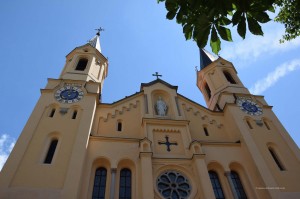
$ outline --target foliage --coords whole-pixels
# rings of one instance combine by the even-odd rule
[[[282,44],[284,41],[288,41],[294,39],[298,36],[300,35],[300,0],[277,0],[276,2],[279,7],[280,5],[280,9],[279,13],[275,19],[275,21],[279,22],[284,24],[285,28],[285,33],[280,41]]]
[[[267,12],[268,11],[275,12],[275,6],[279,5],[281,10],[276,20],[285,24],[286,26],[287,33],[283,38],[287,40],[292,39],[299,35],[299,8],[292,3],[300,0],[276,0],[265,0],[261,1],[257,0],[179,0],[156,0],[159,2],[165,2],[167,13],[166,17],[170,20],[176,18],[177,23],[181,24],[183,28],[183,32],[187,40],[192,39],[196,41],[199,48],[204,48],[208,42],[210,35],[210,45],[213,51],[216,55],[221,49],[221,39],[227,41],[232,41],[231,30],[230,32],[229,25],[236,26],[238,34],[245,40],[247,29],[254,35],[264,35],[260,24],[269,22],[271,20]],[[295,14],[291,13],[290,11],[297,13]]]

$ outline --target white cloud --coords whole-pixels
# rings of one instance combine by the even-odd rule
[[[8,157],[8,156],[13,148],[15,144],[15,140],[13,138],[6,134],[2,134],[0,137],[0,170],[1,170],[6,161]]]
[[[286,51],[299,47],[300,43],[300,37],[285,43],[280,44],[279,41],[284,33],[284,28],[274,25],[264,31],[264,36],[255,36],[247,32],[248,34],[245,40],[234,42],[224,46],[223,50],[222,50],[220,55],[228,60],[233,59],[247,60],[251,60],[255,59],[259,57]]]
[[[287,75],[291,72],[295,70],[300,68],[300,59],[295,59],[293,60],[285,63],[279,66],[273,71],[269,73],[266,77],[262,79],[257,81],[250,89],[250,92],[254,94],[260,94],[272,86],[281,78]]]

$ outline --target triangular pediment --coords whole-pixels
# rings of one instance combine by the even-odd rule
[[[148,83],[142,83],[140,89],[141,91],[145,89],[142,88],[147,87],[149,87],[154,85],[157,84],[162,84],[167,87],[171,89],[174,89],[176,92],[178,88],[178,86],[174,86],[160,79],[157,79]]]

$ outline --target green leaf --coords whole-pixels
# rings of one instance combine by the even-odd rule
[[[218,21],[220,25],[229,25],[231,23],[231,19],[230,21],[227,17],[223,16],[225,17],[221,17]]]
[[[218,53],[221,49],[221,42],[217,34],[215,27],[213,27],[211,31],[211,36],[210,45],[212,50],[215,54],[219,54]]]
[[[172,11],[169,11],[166,16],[166,18],[170,20],[174,19],[175,15],[176,17],[176,12]]]
[[[181,24],[183,20],[183,14],[182,7],[177,14],[176,19],[177,23]]]
[[[244,16],[242,16],[240,21],[237,27],[237,30],[240,36],[244,39],[245,39],[246,31],[246,20]]]
[[[178,2],[177,4],[176,0],[166,0],[165,5],[165,6],[168,12],[169,11],[177,11],[178,9]]]
[[[216,25],[217,30],[222,39],[228,41],[232,41],[231,33],[230,29],[226,28],[222,26]]]
[[[249,29],[252,34],[257,35],[263,35],[263,32],[260,25],[259,24],[256,20],[249,16],[247,16],[248,26]]]
[[[265,12],[253,12],[252,15],[258,22],[263,23],[269,22],[271,19],[270,19],[268,14]]]
[[[204,48],[206,46],[208,39],[210,31],[210,26],[209,26],[205,28],[202,28],[198,30],[195,27],[194,31],[194,38],[196,41],[199,48]],[[195,35],[195,33],[196,33],[198,34]]]
[[[241,17],[242,13],[239,11],[236,11],[233,15],[232,20],[233,26],[234,26],[239,23],[240,19],[241,21]]]
[[[185,36],[186,40],[187,40],[191,39],[192,35],[192,33],[193,27],[191,25],[187,24],[183,27],[183,32]]]
[[[196,24],[197,22],[196,26],[205,26],[203,27],[209,26],[209,22],[210,23],[206,15],[202,14],[203,15],[198,16],[197,20]]]
[[[271,7],[267,10],[274,13],[275,13],[275,9],[274,6],[269,6]]]

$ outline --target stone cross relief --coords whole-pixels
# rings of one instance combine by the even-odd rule
[[[159,141],[158,143],[159,145],[163,144],[167,146],[167,151],[170,152],[171,151],[170,146],[173,145],[178,145],[177,142],[169,142],[169,138],[167,135],[165,136],[166,142],[163,142]]]
[[[165,102],[162,98],[163,97],[159,96],[158,99],[155,104],[156,113],[160,116],[166,116],[168,108],[167,104]]]

